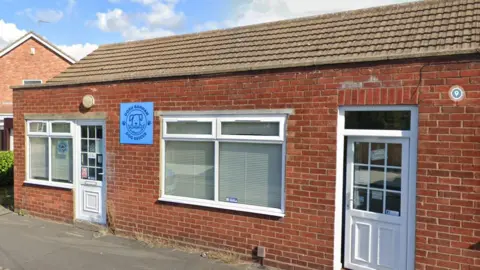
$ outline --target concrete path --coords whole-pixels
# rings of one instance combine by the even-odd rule
[[[100,270],[116,269],[121,270],[125,269],[187,270],[226,270],[257,269],[252,265],[230,265],[224,264],[200,257],[198,253],[191,254],[170,249],[150,248],[137,241],[111,236],[106,236],[95,238],[93,232],[82,230],[71,225],[52,223],[30,217],[23,217],[8,211],[0,211],[0,251],[0,269],[23,270],[45,270],[68,269],[75,270],[79,269]]]

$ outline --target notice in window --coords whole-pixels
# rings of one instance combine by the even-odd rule
[[[399,211],[387,210],[386,209],[386,213],[387,215],[396,216],[400,216],[400,215]]]
[[[58,140],[56,145],[57,153],[56,158],[61,159],[65,159],[67,156],[69,149],[68,145],[68,141],[64,140]]]
[[[231,197],[227,197],[226,200],[227,202],[234,203],[238,203],[238,199],[236,198]]]
[[[375,200],[382,200],[383,198],[382,192],[380,191],[372,191],[372,199]]]
[[[88,179],[88,168],[84,167],[82,167],[81,170],[81,178],[84,179]]]
[[[374,161],[381,160],[385,159],[385,149],[376,149],[378,150],[373,150],[371,153],[371,160]]]

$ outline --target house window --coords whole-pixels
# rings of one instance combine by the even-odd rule
[[[42,84],[42,80],[34,79],[25,79],[27,80],[23,80],[23,85],[41,84]]]
[[[411,129],[410,125],[411,115],[411,111],[345,111],[345,129],[354,129],[377,130],[403,130],[407,131]]]
[[[258,213],[284,216],[284,182],[285,132],[285,117],[281,116],[277,117],[265,116],[261,117],[174,118],[166,117],[163,122],[163,179],[162,200]]]
[[[27,121],[28,153],[27,182],[42,184],[73,184],[73,133],[72,122],[66,121]]]

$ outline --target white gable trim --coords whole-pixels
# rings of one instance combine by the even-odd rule
[[[28,33],[26,35],[10,45],[10,46],[1,51],[0,52],[0,57],[4,56],[5,55],[29,39],[32,38],[39,42],[41,44],[54,52],[69,62],[69,63],[73,64],[77,61],[71,57],[66,54],[54,46],[46,42],[35,34],[33,33]]]

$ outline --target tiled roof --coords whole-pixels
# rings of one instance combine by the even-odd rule
[[[480,49],[480,0],[431,0],[425,1],[316,16],[223,30],[107,45],[102,46],[82,60],[48,82],[46,86],[54,84],[73,84],[188,75],[205,74],[327,64],[374,61],[380,60],[478,53]]]
[[[22,44],[27,40],[30,39],[34,39],[38,42],[43,45],[47,48],[51,50],[58,55],[71,64],[75,63],[77,61],[56,46],[44,38],[32,31],[30,31],[4,48],[0,50],[0,57],[2,57]]]

